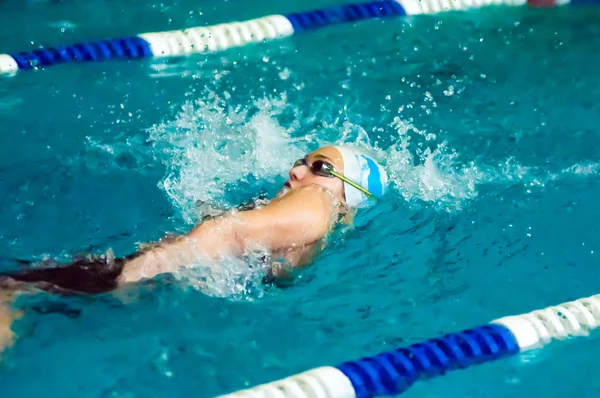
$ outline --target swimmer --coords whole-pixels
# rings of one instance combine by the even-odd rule
[[[287,270],[306,266],[323,250],[326,237],[339,222],[350,217],[357,209],[367,206],[373,199],[383,196],[387,183],[387,175],[384,169],[370,156],[349,146],[327,146],[319,149],[296,161],[289,173],[289,178],[274,199],[253,208],[230,211],[215,217],[209,217],[185,235],[167,239],[124,258],[115,258],[110,252],[102,256],[89,256],[75,259],[71,264],[46,266],[0,275],[0,289],[4,290],[4,296],[0,295],[0,342],[3,334],[10,333],[6,326],[8,317],[7,312],[2,310],[2,301],[9,302],[10,293],[28,286],[58,294],[97,294],[112,291],[119,287],[163,274],[175,272],[182,267],[204,264],[213,267],[226,257],[240,257],[255,251],[270,253],[270,258],[282,260],[273,263],[268,275],[272,278],[287,278]]]

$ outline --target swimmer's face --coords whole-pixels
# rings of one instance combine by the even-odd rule
[[[291,169],[289,173],[289,179],[284,185],[288,188],[294,189],[310,185],[319,185],[328,189],[341,201],[345,201],[343,182],[338,178],[333,178],[316,175],[312,172],[309,166],[316,161],[322,161],[330,164],[334,166],[335,170],[343,174],[343,160],[339,151],[333,147],[323,147],[309,154],[305,157],[306,165],[299,165]]]

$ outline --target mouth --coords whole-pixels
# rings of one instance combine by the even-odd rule
[[[277,198],[281,198],[286,195],[291,191],[291,185],[289,182],[285,182],[287,183],[284,183],[284,187],[278,192],[276,196]]]

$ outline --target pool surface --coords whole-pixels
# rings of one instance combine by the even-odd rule
[[[113,296],[71,299],[41,295],[21,298],[15,305],[24,309],[37,302],[48,313],[28,312],[13,328],[20,338],[0,362],[2,397],[209,397],[277,379],[318,366],[336,364],[519,313],[598,293],[600,162],[600,79],[596,70],[600,64],[600,10],[592,7],[543,9],[493,7],[479,10],[339,25],[279,41],[187,58],[61,65],[0,80],[0,270],[17,268],[16,259],[66,259],[78,252],[103,252],[112,247],[119,256],[135,251],[136,243],[156,240],[167,232],[186,232],[196,220],[198,200],[229,207],[262,194],[274,194],[285,180],[287,170],[298,156],[328,142],[358,142],[383,156],[394,187],[378,206],[360,214],[355,229],[335,232],[329,247],[291,288],[264,287],[254,262],[232,264],[206,282],[193,272],[163,276]],[[342,1],[242,2],[170,1],[147,3],[106,0],[21,3],[13,0],[0,4],[4,22],[0,32],[2,52],[27,50],[41,44],[51,45],[219,23],[328,6]],[[595,362],[600,348],[598,332],[587,338],[553,344],[539,351],[454,373],[413,386],[403,397],[596,397],[600,392]]]

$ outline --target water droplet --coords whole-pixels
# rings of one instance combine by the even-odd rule
[[[291,71],[286,67],[279,73],[279,77],[283,80],[285,81],[286,80],[290,77],[291,73]]]
[[[452,96],[454,93],[454,88],[451,84],[446,91],[445,89],[443,92],[443,94],[446,96]]]

